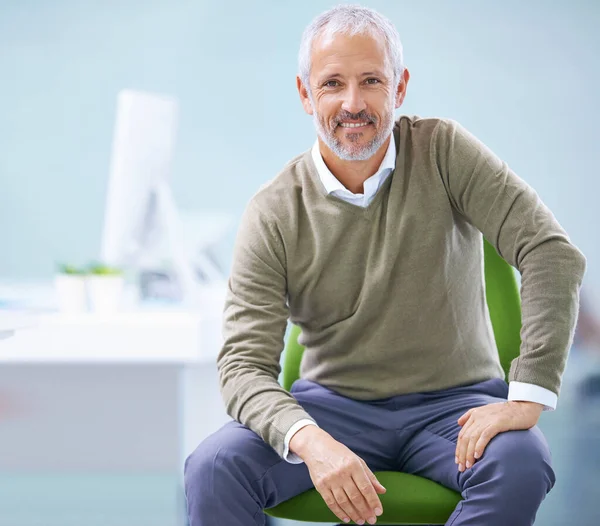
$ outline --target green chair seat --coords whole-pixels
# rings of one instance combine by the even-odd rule
[[[376,473],[377,477],[387,490],[386,494],[380,496],[385,511],[378,519],[378,524],[394,525],[445,524],[454,509],[461,498],[460,494],[430,480],[410,474],[389,471]],[[484,254],[486,299],[501,363],[507,377],[511,361],[519,355],[521,320],[520,297],[514,269],[500,257],[492,246],[484,239]],[[312,489],[265,511],[270,516],[298,521],[336,523],[340,521],[329,509],[316,490]],[[289,391],[294,381],[299,378],[300,365],[304,348],[298,342],[300,327],[294,326],[290,332],[285,352],[282,383],[284,388]]]
[[[461,498],[459,494],[434,482],[418,476],[397,472],[386,471],[374,473],[387,490],[386,494],[380,496],[384,512],[378,519],[378,524],[444,524]],[[337,523],[341,521],[332,513],[316,490],[310,490],[267,511],[271,516],[299,521]]]

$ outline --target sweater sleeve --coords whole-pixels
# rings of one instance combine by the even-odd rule
[[[487,147],[457,123],[452,121],[440,121],[433,136],[433,153],[452,205],[474,226],[478,228],[504,259],[521,273],[522,326],[520,355],[511,364],[509,380],[537,385],[558,394],[578,315],[579,293],[586,267],[586,258],[570,241],[566,233],[535,191],[521,179]]]
[[[243,216],[236,240],[224,311],[223,331],[224,343],[217,360],[221,392],[229,415],[255,432],[283,458],[286,432],[298,421],[304,419],[313,420],[296,401],[294,397],[280,386],[277,380],[281,369],[280,362],[288,316],[285,254],[282,241],[275,225],[264,218],[252,200]]]

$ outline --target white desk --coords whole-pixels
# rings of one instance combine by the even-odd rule
[[[179,310],[155,310],[117,313],[113,315],[47,313],[38,315],[36,320],[13,314],[0,316],[0,332],[8,331],[12,336],[16,328],[32,328],[27,331],[19,331],[18,335],[3,345],[0,354],[0,363],[168,363],[184,365],[214,360],[218,351],[219,335],[214,325],[205,322],[218,321],[200,313]]]
[[[0,312],[0,340],[7,339],[15,334],[17,330],[32,328],[37,324],[37,320],[34,316],[27,314],[20,314],[8,312]]]
[[[139,310],[111,315],[43,313],[34,317],[0,312],[0,333],[13,336],[0,342],[0,406],[3,417],[3,446],[0,450],[0,466],[11,472],[161,472],[182,473],[184,458],[206,437],[228,421],[219,392],[216,358],[221,346],[221,325],[224,291],[214,291],[196,312],[177,309]]]

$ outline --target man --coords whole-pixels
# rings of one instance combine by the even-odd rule
[[[390,22],[374,11],[356,6],[339,6],[316,18],[302,36],[297,84],[304,111],[313,116],[319,139],[314,147],[293,160],[251,199],[239,229],[224,316],[225,342],[218,360],[223,398],[233,421],[204,441],[186,462],[185,480],[190,526],[265,524],[264,510],[315,486],[340,521],[374,524],[383,509],[378,495],[386,492],[372,472],[379,470],[397,470],[424,476],[462,493],[463,498],[447,525],[519,526],[532,524],[538,507],[555,482],[547,443],[536,425],[543,408],[554,409],[577,315],[578,296],[586,261],[534,191],[488,149],[454,121],[402,116],[394,123],[394,110],[402,105],[409,79],[398,34]],[[497,354],[484,295],[482,233],[506,260],[522,272],[522,354],[512,365],[508,387]],[[276,383],[287,318],[301,327],[305,351],[300,379],[289,394]]]

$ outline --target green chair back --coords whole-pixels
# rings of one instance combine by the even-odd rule
[[[381,498],[385,513],[378,519],[378,523],[399,525],[434,524],[444,524],[460,499],[459,494],[432,481],[416,476],[403,473],[389,472],[377,472],[377,477],[388,490]],[[518,356],[520,351],[521,308],[519,291],[514,269],[498,255],[496,250],[484,239],[484,261],[486,292],[486,297],[496,343],[501,363],[507,377],[512,360]],[[335,516],[327,507],[316,490],[312,489],[265,512],[272,516],[294,520],[316,522],[339,522]],[[304,347],[297,341],[301,329],[297,326],[292,326],[286,346],[283,367],[282,386],[289,391],[293,383],[299,378],[300,368]]]

